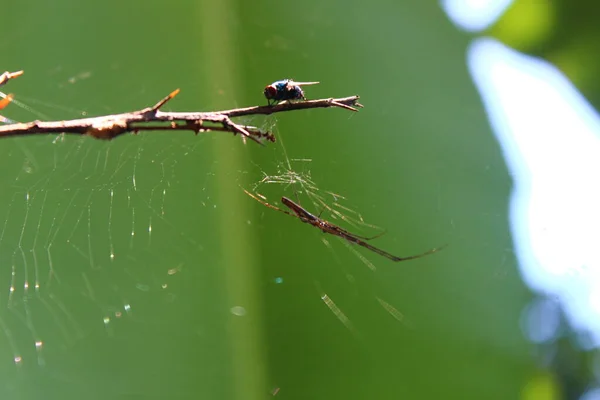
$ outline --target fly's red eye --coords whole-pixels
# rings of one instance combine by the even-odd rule
[[[273,86],[271,84],[264,89],[264,94],[266,98],[271,99],[275,97],[277,93],[277,89]]]

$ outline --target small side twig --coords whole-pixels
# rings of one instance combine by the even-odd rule
[[[0,86],[4,85],[5,84],[11,79],[21,76],[24,72],[22,69],[21,71],[11,72],[6,71],[0,75]]]
[[[362,105],[358,102],[359,96],[353,96],[342,98],[334,98],[295,102],[284,102],[274,106],[259,106],[211,112],[164,112],[159,109],[179,93],[177,89],[151,107],[132,112],[80,119],[59,121],[34,121],[26,123],[17,123],[0,126],[0,137],[63,133],[70,134],[86,135],[98,139],[111,140],[128,132],[137,133],[141,131],[162,130],[191,130],[197,134],[212,131],[222,131],[240,135],[261,144],[264,140],[275,142],[275,137],[272,133],[263,131],[255,127],[238,124],[232,121],[232,118],[253,115],[266,115],[281,112],[313,108],[324,108],[337,107],[356,112]],[[14,73],[6,72],[0,76],[0,85],[13,78],[22,74],[22,70]]]
[[[155,113],[168,101],[175,97],[180,91],[180,89],[178,88],[165,97],[152,107],[151,107],[150,111]]]

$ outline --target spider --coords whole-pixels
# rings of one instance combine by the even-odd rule
[[[403,257],[395,256],[385,251],[371,245],[367,241],[381,236],[383,233],[370,238],[364,237],[354,234],[311,213],[293,201],[286,197],[281,197],[281,202],[293,212],[281,209],[258,198],[258,197],[244,189],[243,189],[248,195],[267,207],[297,218],[301,221],[316,227],[325,233],[337,236],[347,241],[368,249],[395,262],[405,261],[415,259],[438,252],[445,246],[434,248],[423,253],[415,255]]]

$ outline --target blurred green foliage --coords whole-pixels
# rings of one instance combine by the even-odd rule
[[[582,1],[576,2],[560,0],[542,1],[519,0],[514,2],[508,10],[490,30],[492,35],[511,47],[525,53],[540,57],[551,62],[567,76],[596,108],[600,105],[600,82],[597,77],[597,71],[600,67],[600,58],[598,54],[600,39],[600,31],[597,21],[597,16],[600,9],[600,4],[594,2]]]
[[[167,106],[173,110],[208,110],[266,103],[261,90],[275,79],[319,80],[321,84],[306,90],[310,98],[359,94],[366,108],[354,116],[343,110],[311,110],[245,121],[255,125],[274,128],[280,142],[263,148],[224,134],[149,133],[104,143],[85,138],[40,137],[3,140],[0,150],[1,178],[0,210],[5,221],[0,238],[0,285],[4,294],[0,318],[2,397],[30,399],[159,398],[184,399],[378,399],[419,398],[470,399],[557,398],[552,379],[531,389],[541,370],[519,326],[521,310],[532,296],[520,281],[507,224],[507,200],[512,184],[465,65],[465,49],[472,38],[454,28],[436,3],[416,1],[384,2],[307,2],[177,1],[155,5],[140,1],[91,3],[68,1],[49,3],[33,0],[10,4],[3,12],[2,69],[27,71],[7,88],[56,120],[145,108],[179,86],[183,92]],[[322,192],[333,192],[349,217],[358,218],[351,210],[388,232],[374,243],[397,255],[410,255],[448,242],[449,247],[437,255],[398,265],[358,249],[354,252],[340,241],[263,206],[242,193],[266,175],[278,175],[289,159],[293,170],[311,178]],[[520,44],[558,62],[569,46],[543,44],[564,17],[547,5],[534,5],[538,18],[525,18],[527,34],[514,31],[523,22],[516,5],[492,31],[512,45]],[[317,214],[297,185],[262,185],[259,190],[273,202],[282,195],[297,196]],[[20,121],[36,117],[14,107],[2,114]],[[357,254],[368,260],[377,268],[372,272]]]

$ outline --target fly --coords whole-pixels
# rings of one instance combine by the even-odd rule
[[[268,101],[268,105],[275,105],[282,101],[299,100],[306,100],[301,86],[306,85],[314,85],[320,82],[296,82],[290,79],[283,79],[275,82],[265,87],[264,94]]]

